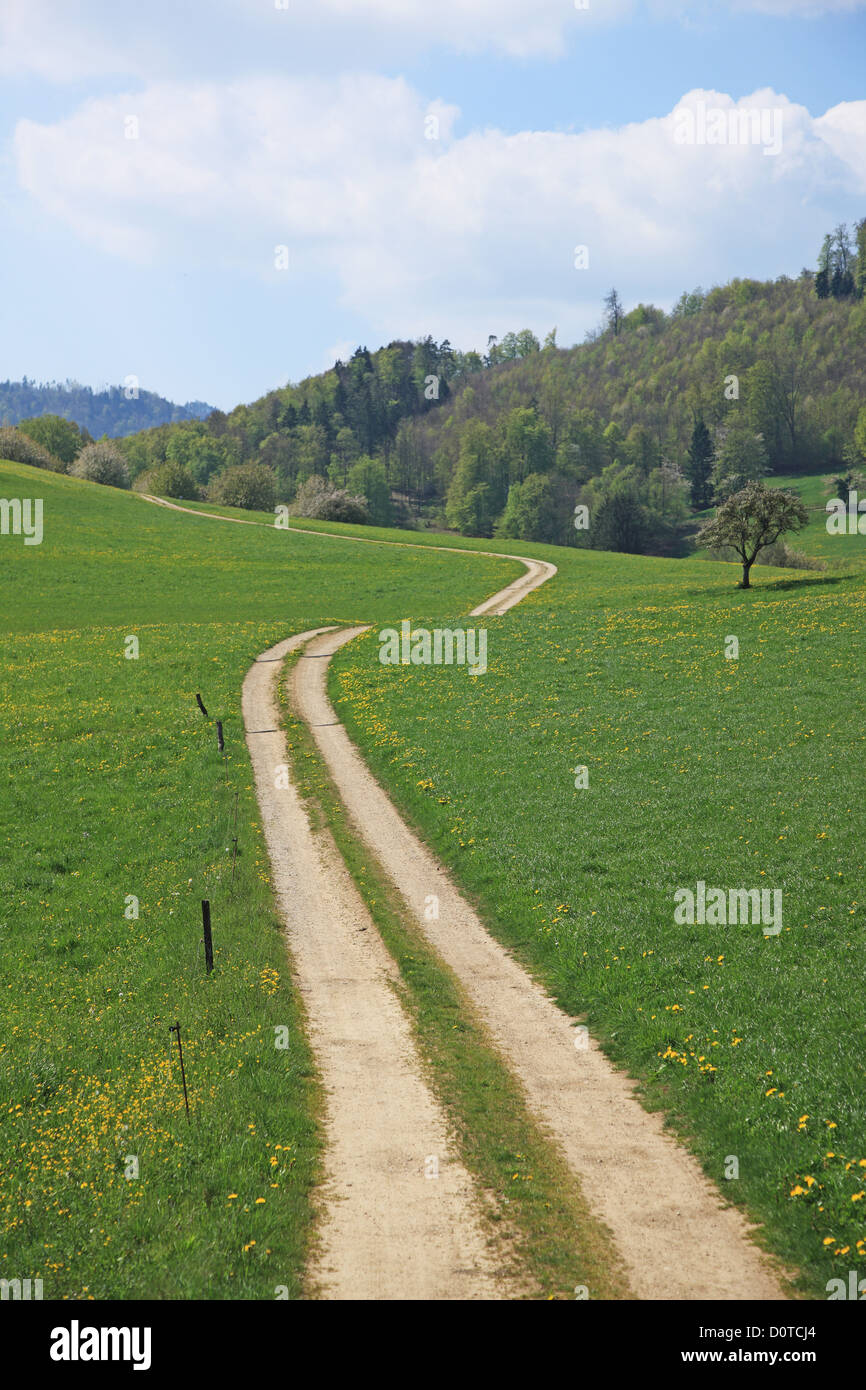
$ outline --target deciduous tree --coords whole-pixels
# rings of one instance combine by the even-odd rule
[[[785,532],[800,530],[809,522],[808,512],[802,500],[796,492],[768,487],[757,479],[726,498],[713,519],[704,525],[698,535],[698,543],[708,548],[731,547],[742,563],[742,588],[750,588],[750,570],[760,552],[775,543]]]

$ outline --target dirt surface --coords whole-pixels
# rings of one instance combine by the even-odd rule
[[[328,1299],[509,1299],[514,1286],[485,1235],[473,1182],[454,1154],[444,1117],[425,1082],[409,1024],[391,985],[398,973],[328,832],[313,831],[299,794],[277,771],[288,763],[284,734],[280,730],[275,681],[287,652],[305,641],[306,634],[285,641],[256,660],[243,686],[243,713],[276,893],[284,920],[296,981],[306,1012],[312,1046],[325,1089],[326,1181],[320,1192],[320,1237],[309,1273],[310,1294]]]
[[[724,1204],[692,1156],[663,1131],[660,1116],[646,1112],[634,1096],[634,1086],[490,935],[429,851],[407,827],[354,748],[326,696],[327,658],[299,662],[294,681],[295,708],[311,729],[358,831],[385,868],[436,950],[456,974],[488,1028],[492,1040],[524,1088],[530,1110],[558,1144],[596,1215],[608,1226],[623,1257],[634,1292],[639,1299],[778,1299],[784,1296],[739,1212]],[[318,636],[305,649],[312,657],[334,652],[364,629],[355,628]],[[430,894],[439,898],[439,920],[427,921],[424,910]]]

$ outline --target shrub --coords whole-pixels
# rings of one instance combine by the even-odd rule
[[[310,517],[318,517],[318,510],[327,495],[335,489],[321,476],[315,474],[304,479],[298,486],[292,510],[295,515]]]
[[[91,442],[91,438],[87,431],[82,432],[76,422],[68,420],[58,415],[49,413],[44,415],[21,420],[18,426],[19,430],[35,441],[62,463],[65,468],[71,465],[84,444]]]
[[[325,498],[318,514],[319,519],[350,524],[370,524],[371,520],[366,500],[363,496],[353,495],[339,488]]]
[[[167,460],[151,470],[139,476],[135,483],[135,490],[150,493],[163,497],[190,500],[202,500],[203,492],[189,468],[171,460]]]
[[[276,480],[273,471],[267,465],[250,462],[231,466],[213,480],[208,491],[210,500],[223,505],[249,510],[270,511],[274,510],[276,495]]]
[[[346,490],[335,488],[319,475],[313,475],[304,481],[298,489],[292,511],[295,515],[317,519],[355,524],[370,524],[370,515],[365,496],[349,494]]]
[[[840,499],[847,505],[851,491],[856,491],[862,496],[866,491],[866,477],[854,469],[850,469],[844,474],[834,476],[830,482],[829,491],[832,496]]]
[[[817,557],[808,555],[791,547],[781,538],[762,549],[756,560],[756,564],[782,568],[822,571],[827,569],[827,562]],[[733,563],[738,562],[740,558],[735,550],[729,546],[716,546],[707,549],[708,559]]]
[[[0,428],[0,458],[58,472],[64,472],[64,464],[35,440],[16,428],[5,426]]]
[[[130,484],[128,467],[123,456],[110,441],[105,440],[85,445],[69,469],[70,475],[103,485],[121,488],[128,488]]]
[[[810,570],[823,570],[827,569],[826,562],[817,557],[810,556],[789,546],[785,539],[780,539],[768,546],[759,554],[756,563],[777,567]]]

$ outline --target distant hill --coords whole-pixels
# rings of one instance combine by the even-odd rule
[[[614,289],[606,296],[604,321],[578,345],[561,349],[552,330],[542,343],[529,329],[488,340],[487,353],[460,352],[446,340],[393,341],[375,351],[360,346],[347,361],[224,413],[153,428],[119,441],[131,477],[156,490],[187,498],[205,490],[212,501],[272,494],[304,515],[327,515],[338,490],[364,499],[375,525],[429,525],[462,533],[669,555],[684,553],[706,507],[752,480],[777,475],[858,473],[866,467],[866,217],[856,226],[856,250],[843,225],[825,239],[816,269],[763,282],[746,279],[684,293],[669,312],[642,302],[626,311]]]
[[[116,437],[127,436],[156,426],[206,418],[214,408],[205,402],[193,401],[181,406],[165,399],[156,393],[138,389],[133,396],[130,388],[118,386],[96,391],[75,381],[40,383],[23,378],[20,382],[0,381],[0,424],[15,425],[21,420],[52,414],[73,421],[96,439],[105,434]]]

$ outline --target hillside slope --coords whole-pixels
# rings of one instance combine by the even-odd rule
[[[214,488],[227,469],[249,461],[265,465],[273,476],[277,500],[289,501],[312,474],[366,498],[373,522],[386,525],[415,518],[474,536],[490,535],[674,554],[688,532],[691,507],[705,505],[692,482],[695,426],[705,427],[710,471],[751,476],[828,472],[866,463],[866,300],[817,296],[810,271],[798,278],[761,283],[747,279],[683,296],[671,315],[642,304],[580,346],[560,350],[552,334],[542,347],[530,333],[511,334],[485,356],[456,353],[447,342],[393,343],[373,354],[361,347],[348,362],[228,413],[140,434],[121,443],[133,476],[169,460],[183,466],[198,486]],[[612,493],[627,494],[636,525],[607,531],[601,515]],[[587,536],[576,535],[571,517],[578,498],[595,514]]]

